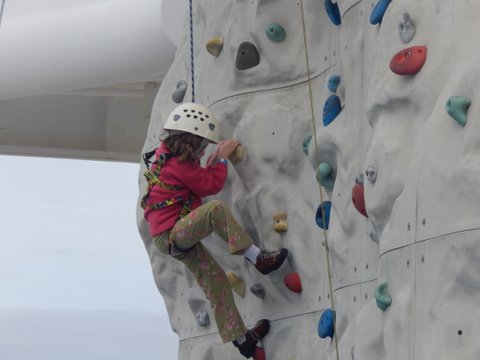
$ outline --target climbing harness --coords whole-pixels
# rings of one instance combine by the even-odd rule
[[[194,64],[194,48],[193,27],[193,0],[189,0],[189,11],[190,33],[190,49],[191,71],[191,82],[192,82],[191,86],[192,98],[191,102],[194,103],[195,101],[195,79]]]
[[[142,155],[147,168],[147,169],[144,173],[148,183],[147,189],[141,201],[141,206],[144,210],[151,209],[160,209],[179,203],[183,203],[183,205],[179,218],[182,218],[191,211],[191,206],[195,197],[195,194],[186,199],[181,196],[175,196],[165,200],[163,200],[154,204],[148,204],[148,201],[151,191],[155,185],[167,190],[181,190],[185,188],[182,186],[171,185],[165,183],[159,179],[159,175],[162,168],[166,162],[174,156],[169,153],[161,153],[155,163],[155,170],[150,170],[149,164],[153,164],[150,159],[156,151],[155,150]]]
[[[315,150],[316,162],[320,165],[320,155],[318,145],[313,100],[313,95],[311,73],[309,58],[307,38],[305,21],[303,0],[300,0],[300,5],[302,25],[304,44],[308,81],[310,102],[310,106],[314,141],[315,145]],[[327,229],[324,227],[323,231],[325,252],[328,277],[329,289],[332,311],[335,311],[334,304],[334,299],[332,279],[332,273],[330,263],[328,239]],[[337,335],[335,327],[335,321],[333,322],[335,337],[334,335],[336,354],[336,359],[339,360],[339,356]],[[324,201],[322,189],[320,184],[318,183],[321,203],[325,202]],[[324,209],[322,207],[322,218],[323,224],[326,224],[325,213]]]
[[[181,196],[175,196],[165,200],[152,204],[148,204],[150,193],[155,185],[167,190],[181,190],[185,187],[167,184],[160,180],[159,177],[160,172],[165,163],[174,156],[169,153],[161,153],[155,162],[149,161],[154,155],[157,149],[146,153],[142,156],[147,169],[144,173],[148,183],[146,191],[141,200],[141,206],[144,210],[151,209],[161,209],[179,203],[183,204],[178,220],[182,218],[191,212],[191,207],[196,195],[192,195],[186,199]],[[176,256],[189,252],[192,247],[185,249],[179,249],[174,242],[172,237],[168,236],[169,251],[169,255]],[[151,163],[155,165],[153,172],[150,168]]]

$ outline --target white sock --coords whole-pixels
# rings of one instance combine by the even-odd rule
[[[254,264],[256,264],[257,258],[260,253],[261,250],[256,246],[253,244],[249,246],[249,247],[243,254],[248,260]]]
[[[236,339],[235,340],[235,341],[238,345],[242,345],[246,340],[246,336],[242,336]]]

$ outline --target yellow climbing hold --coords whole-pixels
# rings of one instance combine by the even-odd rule
[[[227,275],[228,280],[232,288],[237,294],[243,298],[244,297],[246,292],[245,283],[243,279],[238,275],[233,272],[228,272]]]
[[[273,219],[275,222],[274,226],[274,230],[278,233],[282,233],[288,231],[287,214],[286,212],[280,212],[282,213],[277,213],[273,215]]]
[[[218,57],[223,49],[224,41],[222,37],[214,37],[207,42],[206,46],[206,50],[212,55],[216,57]]]
[[[243,159],[244,155],[243,147],[240,145],[238,145],[234,152],[230,155],[229,159],[232,164],[235,165],[235,164]]]

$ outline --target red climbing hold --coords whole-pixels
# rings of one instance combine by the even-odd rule
[[[427,52],[427,48],[424,46],[413,46],[415,47],[410,47],[403,50],[394,55],[390,63],[390,68],[395,74],[400,75],[413,75],[419,72],[423,66],[426,60]]]
[[[301,280],[297,272],[292,273],[288,274],[284,277],[284,283],[287,288],[293,292],[300,293],[302,292],[302,287]]]
[[[253,357],[254,360],[266,360],[266,357],[264,349],[260,347],[256,347]]]
[[[363,184],[358,184],[358,183],[353,186],[352,191],[352,199],[354,207],[364,216],[368,218],[365,205],[364,188]]]

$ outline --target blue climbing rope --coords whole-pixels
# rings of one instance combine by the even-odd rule
[[[191,82],[192,100],[193,104],[195,101],[195,81],[194,76],[195,78],[194,65],[194,49],[193,28],[193,0],[189,0],[189,4],[190,24],[190,47],[191,69]]]
[[[6,0],[2,0],[2,3],[0,9],[0,27],[1,25],[3,16],[3,12],[5,3]]]

